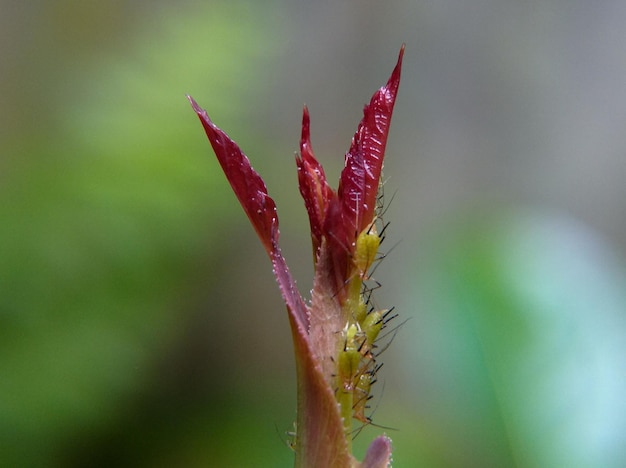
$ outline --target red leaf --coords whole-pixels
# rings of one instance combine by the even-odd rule
[[[302,131],[300,143],[300,157],[296,157],[296,162],[298,170],[299,188],[305,204],[309,217],[314,254],[316,254],[320,247],[323,231],[323,225],[327,207],[330,199],[336,195],[327,182],[323,168],[314,155],[310,140],[310,123],[308,110],[305,105],[303,112],[302,127]]]
[[[206,111],[200,107],[191,96],[187,96],[194,110],[200,119],[211,145],[226,176],[241,205],[246,213],[269,255],[273,250],[273,236],[278,237],[278,218],[275,203],[271,197],[269,197],[265,183],[259,175],[252,167],[248,159],[236,143],[224,132],[211,121]]]
[[[275,203],[268,194],[266,186],[259,174],[252,168],[248,159],[235,142],[224,132],[211,121],[206,111],[199,107],[193,98],[187,96],[194,110],[200,119],[215,153],[234,192],[252,224],[272,261],[274,273],[288,310],[304,332],[308,331],[309,322],[308,311],[292,277],[278,245],[279,232],[278,228],[279,224]]]
[[[393,110],[400,80],[402,61],[404,50],[404,44],[400,51],[397,63],[386,85],[379,89],[373,96],[369,104],[364,107],[364,115],[352,140],[350,148],[345,157],[345,166],[341,175],[338,195],[342,202],[343,223],[348,236],[355,235],[345,240],[351,243],[357,235],[373,221],[376,200],[386,144]]]

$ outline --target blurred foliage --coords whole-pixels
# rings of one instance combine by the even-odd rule
[[[167,385],[167,355],[172,353],[212,287],[220,287],[215,277],[228,253],[214,247],[224,240],[231,218],[243,214],[224,203],[229,192],[210,190],[214,185],[225,185],[197,120],[183,95],[188,92],[201,99],[211,92],[210,109],[232,127],[255,102],[254,94],[266,81],[259,66],[252,81],[248,73],[261,61],[267,66],[277,50],[268,33],[277,27],[254,5],[215,3],[203,8],[179,11],[164,8],[146,19],[122,50],[104,50],[89,60],[50,74],[62,74],[50,102],[57,101],[53,116],[41,112],[30,102],[32,126],[19,137],[4,142],[0,214],[0,419],[0,457],[3,466],[42,466],[107,462],[116,466],[178,466],[177,456],[188,457],[187,466],[232,466],[233,457],[259,457],[275,467],[276,456],[291,458],[288,450],[271,450],[272,443],[257,443],[244,453],[227,445],[241,437],[242,422],[258,409],[247,408],[246,397],[229,399],[231,427],[223,425],[230,417],[213,415],[212,391],[222,391],[218,381],[199,383],[207,394],[177,401],[172,392],[191,391],[159,387]],[[149,454],[165,443],[169,459],[155,463]],[[190,359],[207,357],[191,355],[168,359]],[[267,437],[280,445],[280,439],[273,433]],[[196,382],[174,384],[193,388]]]
[[[524,466],[619,467],[626,462],[624,444],[626,373],[623,306],[626,302],[626,267],[612,246],[586,226],[562,215],[531,210],[514,209],[505,215],[472,213],[476,217],[453,223],[422,248],[419,272],[420,309],[425,312],[405,327],[415,333],[410,341],[401,341],[409,358],[400,402],[413,407],[416,426],[406,428],[395,436],[398,463],[412,452],[426,466]]]

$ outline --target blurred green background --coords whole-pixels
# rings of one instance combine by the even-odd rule
[[[248,154],[280,209],[283,250],[305,296],[312,278],[308,222],[299,196],[293,154],[297,148],[302,103],[311,109],[313,144],[331,180],[336,180],[363,105],[390,74],[402,42],[407,44],[403,78],[390,138],[385,168],[389,256],[375,272],[383,287],[375,297],[382,306],[396,305],[403,325],[385,356],[374,397],[375,419],[395,441],[394,466],[620,467],[626,465],[626,218],[624,209],[626,169],[626,5],[619,1],[403,1],[117,2],[0,2],[0,465],[4,466],[291,467],[293,456],[284,441],[295,417],[295,376],[287,318],[267,259],[218,166],[185,94],[191,94]],[[357,456],[382,429],[368,427],[355,439]]]

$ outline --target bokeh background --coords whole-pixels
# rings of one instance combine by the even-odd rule
[[[248,154],[279,206],[283,249],[305,296],[312,277],[307,217],[298,193],[294,160],[302,103],[308,103],[312,117],[313,145],[331,180],[338,180],[343,158],[365,102],[389,76],[401,44],[406,43],[405,67],[388,147],[385,175],[386,220],[391,222],[384,248],[390,253],[376,271],[378,304],[397,307],[399,331],[385,357],[373,401],[374,423],[394,429],[365,428],[355,440],[357,456],[374,436],[385,430],[395,442],[394,466],[620,467],[626,465],[626,213],[626,3],[618,0],[470,1],[204,1],[22,2],[0,1],[0,461],[2,466],[291,467],[293,456],[285,442],[295,416],[295,376],[287,318],[266,257],[218,166],[185,94],[190,93]]]

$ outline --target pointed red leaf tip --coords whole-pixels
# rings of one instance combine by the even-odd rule
[[[224,132],[212,122],[205,110],[201,108],[191,96],[187,96],[194,110],[200,119],[210,143],[231,186],[269,255],[274,249],[278,235],[278,219],[275,202],[268,194],[266,186],[257,172],[252,168],[249,160],[235,142]]]
[[[314,155],[310,140],[310,121],[307,106],[303,108],[302,129],[300,144],[300,157],[296,156],[296,161],[298,172],[299,188],[304,201],[309,216],[314,256],[320,247],[323,231],[323,225],[326,209],[330,199],[335,195],[333,191],[327,182],[323,168]]]
[[[342,204],[343,225],[346,230],[345,235],[350,237],[346,239],[348,245],[354,241],[354,237],[364,230],[373,220],[385,149],[393,110],[400,81],[402,62],[405,46],[402,45],[396,65],[386,85],[380,88],[372,97],[369,104],[364,107],[364,115],[353,137],[349,151],[345,154],[345,166],[341,174],[338,194]]]
[[[298,333],[305,333],[309,326],[309,315],[305,304],[290,273],[278,244],[279,232],[279,224],[275,202],[268,194],[266,186],[260,176],[252,167],[249,160],[234,141],[224,132],[211,121],[206,111],[199,106],[191,96],[187,97],[202,124],[213,149],[224,172],[240,203],[247,215],[271,259],[275,276],[288,309],[293,315],[300,328]]]

